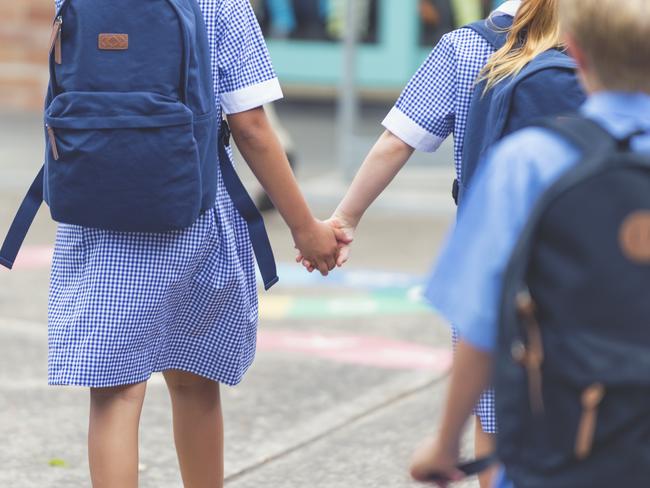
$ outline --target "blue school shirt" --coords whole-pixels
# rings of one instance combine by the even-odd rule
[[[458,328],[461,339],[480,350],[492,352],[496,345],[503,276],[517,241],[539,197],[568,169],[579,162],[581,155],[573,145],[544,128],[529,128],[514,134],[497,145],[481,166],[475,177],[475,183],[468,193],[465,206],[445,246],[426,287],[425,296],[441,315]],[[624,137],[638,130],[647,133],[632,140],[632,150],[650,153],[650,95],[603,92],[591,96],[580,111],[599,123],[615,136]],[[498,488],[512,487],[503,476]]]

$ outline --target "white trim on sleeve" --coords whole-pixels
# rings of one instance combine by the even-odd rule
[[[221,95],[221,104],[225,113],[229,115],[242,112],[256,108],[283,98],[283,93],[278,79],[274,78],[263,82],[259,83],[231,92],[225,93]]]
[[[393,107],[382,123],[384,127],[399,138],[404,142],[417,150],[425,152],[435,152],[440,146],[444,139],[428,132],[402,112],[397,107]]]

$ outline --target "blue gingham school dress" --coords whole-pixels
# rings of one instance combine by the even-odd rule
[[[48,378],[50,384],[104,387],[137,383],[147,380],[153,372],[175,369],[188,371],[230,386],[239,383],[254,359],[258,316],[257,288],[252,249],[245,223],[237,213],[220,178],[214,207],[203,215],[188,229],[161,234],[120,233],[61,224],[58,229],[52,266],[49,305],[49,345]],[[282,93],[258,24],[248,0],[198,0],[207,24],[218,109],[230,114],[248,110],[281,98]]]
[[[398,100],[383,122],[383,126],[413,148],[426,152],[435,152],[445,139],[453,134],[454,140],[454,158],[457,177],[460,178],[463,145],[469,111],[476,81],[482,69],[494,53],[493,47],[482,37],[471,29],[462,28],[445,35],[433,50],[427,59],[410,81]],[[495,414],[493,390],[488,390],[482,396],[475,410],[475,414],[479,417],[484,433],[496,433],[497,428]],[[514,16],[521,3],[517,0],[511,0],[503,4],[496,11]],[[452,327],[454,345],[457,340],[457,331]]]

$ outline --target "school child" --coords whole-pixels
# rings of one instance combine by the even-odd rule
[[[443,316],[456,325],[461,335],[438,439],[426,442],[417,452],[410,471],[416,479],[426,481],[435,473],[450,481],[464,477],[457,467],[461,434],[475,402],[496,371],[497,409],[500,424],[499,453],[505,469],[497,486],[501,488],[597,488],[613,486],[646,486],[650,477],[650,429],[648,423],[648,357],[650,350],[647,327],[650,244],[648,160],[650,155],[650,51],[646,40],[650,32],[650,4],[645,0],[560,0],[561,21],[569,48],[579,65],[581,77],[590,96],[577,118],[561,118],[544,127],[528,128],[500,142],[477,174],[462,214],[440,259],[426,294]]]
[[[331,227],[314,219],[297,185],[283,151],[260,107],[283,96],[249,0],[212,0],[134,3],[126,0],[103,2],[56,0],[57,16],[53,29],[47,135],[46,195],[53,213],[65,212],[65,219],[97,219],[120,209],[125,199],[155,194],[156,186],[190,181],[182,198],[152,198],[132,208],[110,224],[135,226],[131,232],[68,223],[59,225],[52,267],[49,307],[49,384],[90,387],[89,461],[93,487],[136,488],[138,481],[138,424],[148,378],[155,372],[163,372],[172,401],[175,444],[185,487],[215,487],[223,485],[223,436],[219,384],[238,385],[254,358],[258,317],[257,289],[251,238],[238,204],[254,214],[254,207],[231,198],[234,179],[225,124],[220,131],[221,142],[198,152],[194,144],[215,136],[224,112],[239,149],[291,229],[297,248],[314,259],[323,275],[334,269],[338,243]],[[144,214],[166,222],[175,215],[146,214],[162,206],[185,214],[183,204],[196,201],[198,218],[181,230],[142,233],[132,222],[154,225]],[[149,184],[112,198],[105,180],[128,188],[143,168],[132,166],[127,174],[110,173],[115,166],[123,167],[136,159],[158,169],[147,174]],[[61,189],[59,181],[94,170],[103,175],[87,178],[88,187],[70,185]],[[9,267],[21,240],[8,239],[1,262]],[[199,73],[206,75],[199,80],[208,93],[182,92]],[[77,205],[62,209],[61,200],[85,197],[86,207]],[[196,164],[198,157],[216,164],[199,176]],[[211,198],[205,202],[207,209],[199,215],[201,184]],[[119,155],[98,166],[105,153],[95,152],[99,146]],[[42,172],[29,195],[42,197]],[[206,115],[193,118],[188,109],[202,105]],[[265,236],[260,219],[250,233]],[[188,158],[166,161],[169,151]],[[124,144],[117,148],[110,138],[123,138]],[[159,181],[165,170],[173,173],[169,180]],[[95,205],[99,198],[106,198],[105,205]]]
[[[363,214],[405,164],[415,150],[434,152],[449,135],[454,135],[455,160],[457,180],[465,182],[467,177],[468,160],[476,159],[480,152],[483,134],[488,132],[487,113],[483,115],[483,127],[476,129],[468,147],[467,136],[472,134],[472,128],[467,125],[474,97],[482,104],[484,95],[491,96],[491,88],[509,77],[520,73],[536,57],[559,44],[555,0],[507,1],[493,13],[488,21],[477,26],[486,29],[489,25],[492,36],[501,35],[502,39],[489,40],[473,28],[463,28],[452,32],[443,38],[413,78],[383,123],[386,130],[371,151],[345,197],[332,217],[332,221],[341,226],[351,239]],[[571,68],[563,83],[553,84],[547,88],[549,98],[555,98],[554,103],[525,104],[524,113],[505,130],[512,131],[517,129],[516,123],[554,113],[576,109],[584,98],[575,77],[575,70]],[[476,407],[476,451],[479,456],[494,451],[493,437],[496,431],[493,393],[488,390]],[[343,246],[338,264],[342,264],[348,259],[349,247]],[[496,53],[498,42],[503,46]],[[487,478],[482,482],[487,486]]]

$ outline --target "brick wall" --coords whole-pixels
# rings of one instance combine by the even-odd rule
[[[54,0],[0,0],[0,5],[3,19],[0,23],[0,110],[4,109],[37,111],[42,109],[44,93],[48,77],[47,68],[47,54],[48,44],[54,12]]]

